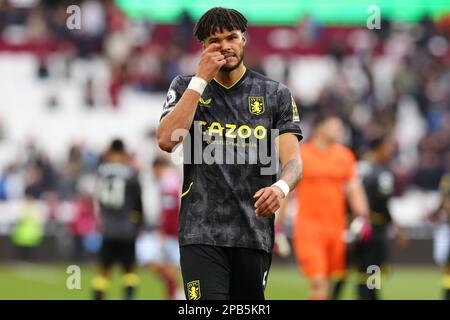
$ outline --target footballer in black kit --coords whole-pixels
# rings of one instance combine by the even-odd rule
[[[374,300],[379,298],[377,290],[368,288],[367,283],[367,278],[372,273],[367,271],[370,266],[375,266],[380,267],[381,271],[385,272],[386,264],[388,256],[388,233],[390,225],[394,227],[396,234],[398,243],[402,246],[406,244],[406,238],[403,231],[398,225],[393,222],[388,205],[389,199],[394,195],[394,177],[388,166],[388,163],[395,148],[395,142],[390,134],[386,134],[375,139],[371,142],[369,158],[365,161],[361,161],[358,165],[358,169],[368,198],[372,231],[371,239],[365,242],[360,241],[356,243],[353,253],[353,258],[359,274],[358,295],[360,300]]]
[[[182,272],[187,299],[264,299],[264,290],[271,261],[271,254],[274,243],[274,215],[284,194],[282,188],[272,185],[279,179],[287,183],[290,191],[295,188],[301,176],[301,163],[298,145],[302,137],[299,121],[299,114],[293,98],[287,87],[247,68],[242,63],[247,21],[240,13],[232,9],[214,8],[204,14],[197,24],[194,32],[204,48],[196,76],[176,76],[169,89],[157,133],[160,148],[171,152],[179,141],[170,136],[178,129],[183,129],[190,133],[183,139],[184,167],[183,188],[179,222],[179,236]],[[206,86],[201,94],[189,87],[194,77],[204,78]]]
[[[102,236],[102,244],[99,257],[100,269],[98,275],[93,279],[94,299],[102,299],[109,286],[109,273],[113,263],[119,263],[123,270],[123,282],[124,290],[123,294],[125,299],[132,299],[139,280],[138,276],[135,272],[135,241],[138,233],[143,225],[143,212],[141,196],[141,188],[137,172],[133,167],[122,140],[114,139],[104,157],[104,161],[99,166],[97,171],[96,200],[98,205],[100,229]]]
[[[441,282],[443,293],[443,299],[450,300],[450,172],[446,172],[441,178],[439,188],[441,200],[437,209],[431,214],[430,219],[435,223],[436,227],[434,238],[434,256],[435,260],[441,267],[443,274]]]

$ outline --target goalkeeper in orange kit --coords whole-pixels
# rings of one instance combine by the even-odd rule
[[[367,198],[357,173],[355,157],[349,149],[338,143],[343,133],[343,124],[339,118],[331,116],[317,118],[314,134],[310,140],[301,145],[301,155],[303,163],[303,176],[296,193],[297,211],[294,220],[294,227],[293,231],[295,252],[302,271],[308,280],[309,294],[311,299],[320,300],[329,299],[331,280],[344,277],[346,264],[345,260],[346,250],[344,236],[346,225],[346,198],[355,216],[360,223],[357,232],[364,241],[370,237],[370,225],[368,219],[368,209]],[[279,221],[282,222],[286,205],[281,208]]]

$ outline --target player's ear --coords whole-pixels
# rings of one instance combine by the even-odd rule
[[[247,39],[246,38],[245,34],[242,34],[243,44],[245,47]]]

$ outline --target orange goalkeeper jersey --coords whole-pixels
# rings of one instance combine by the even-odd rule
[[[334,144],[325,149],[320,149],[314,142],[306,142],[301,147],[301,155],[303,163],[303,175],[297,191],[298,206],[295,224],[298,233],[302,227],[313,228],[317,227],[323,230],[340,232],[346,227],[345,183],[356,177],[356,160],[351,150],[339,144]]]

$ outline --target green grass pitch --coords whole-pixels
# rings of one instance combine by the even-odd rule
[[[67,300],[90,299],[92,295],[90,285],[92,278],[95,273],[95,264],[86,264],[81,266],[81,289],[68,290],[66,286],[67,277],[71,276],[65,272],[69,264],[11,264],[0,264],[0,300],[13,299],[60,299]],[[389,275],[381,281],[381,296],[385,299],[441,299],[440,281],[441,275],[439,268],[431,266],[414,267],[400,266],[393,266]],[[306,283],[295,265],[273,265],[269,275],[266,291],[266,299],[302,300],[307,298]],[[141,283],[137,293],[137,299],[164,299],[164,289],[159,279],[145,269],[140,269],[139,274],[141,278]],[[112,274],[112,283],[106,299],[121,299],[121,292],[120,271],[117,267]],[[342,299],[354,299],[356,277],[350,273],[343,292]]]

